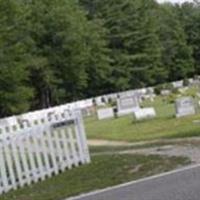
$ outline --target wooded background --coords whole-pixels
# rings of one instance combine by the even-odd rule
[[[43,108],[75,100],[113,92],[159,84],[175,80],[191,77],[200,72],[200,5],[197,1],[180,5],[160,4],[153,0],[39,0],[35,1],[29,0],[0,0],[0,117],[17,114],[30,110]]]

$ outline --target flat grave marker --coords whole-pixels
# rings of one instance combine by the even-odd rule
[[[184,83],[183,80],[178,81],[172,82],[173,87],[176,88],[182,88],[184,84],[182,83]]]
[[[113,108],[105,108],[101,109],[98,109],[97,112],[97,116],[99,120],[107,119],[112,118],[114,118],[114,113]]]
[[[134,112],[135,119],[138,120],[151,119],[156,117],[156,112],[154,108],[143,108],[141,109],[140,109]]]

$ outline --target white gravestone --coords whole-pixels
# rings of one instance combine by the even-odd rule
[[[171,93],[171,91],[166,89],[162,90],[161,91],[161,95],[164,96],[169,96]]]
[[[114,118],[114,115],[113,108],[103,108],[105,109],[101,109],[97,110],[97,115],[99,120],[107,119],[110,118]]]
[[[183,97],[181,98],[176,100],[175,105],[176,113],[176,117],[179,117],[177,118],[190,115],[194,115],[195,113],[195,107],[194,102],[192,97]]]
[[[102,101],[102,97],[100,96],[101,97],[96,97],[95,100],[96,105],[99,106],[105,106],[106,105],[105,102]]]
[[[200,92],[197,92],[196,95],[199,99],[200,97]]]
[[[182,88],[183,86],[183,80],[178,81],[172,82],[173,87],[176,88]]]
[[[156,113],[154,108],[142,108],[144,109],[140,109],[136,111],[134,111],[134,115],[137,121],[138,120],[149,119],[154,118],[156,117]]]
[[[134,97],[129,97],[119,98],[117,101],[117,111],[118,111],[117,115],[120,116],[127,115],[133,113],[135,113],[133,112],[140,109],[139,103],[137,98],[133,96]]]

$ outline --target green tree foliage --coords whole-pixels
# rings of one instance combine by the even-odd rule
[[[198,1],[181,5],[165,4],[159,4],[154,0],[39,0],[0,0],[0,116],[4,116],[23,112],[29,109],[38,109],[79,99],[117,91],[164,83],[168,81],[186,78],[200,72],[200,5]]]
[[[89,23],[88,29],[87,44],[89,48],[88,54],[88,60],[86,65],[87,79],[87,87],[85,91],[82,92],[88,97],[108,93],[113,90],[111,90],[111,85],[112,71],[110,65],[111,61],[110,56],[110,51],[108,47],[106,46],[108,45],[106,39],[106,31],[103,27],[102,25],[102,21],[98,19],[97,19]]]
[[[89,18],[100,19],[104,22],[104,27],[108,30],[107,33],[108,42],[111,53],[110,52],[112,72],[111,82],[115,91],[142,86],[150,84],[154,84],[157,80],[157,75],[161,65],[160,60],[160,47],[158,35],[156,34],[158,30],[156,26],[155,12],[157,4],[153,1],[129,0],[112,0],[108,1],[100,0],[95,0],[91,1],[83,0],[82,2],[88,10]]]
[[[200,31],[200,5],[197,0],[196,3],[185,3],[177,8],[177,9],[179,12],[180,21],[182,22],[184,29],[185,32],[187,36],[187,41],[189,46],[190,45],[192,47],[193,51],[193,56],[195,63],[195,69],[196,73],[200,73]]]
[[[39,0],[30,2],[31,10],[31,20],[32,28],[30,32],[32,37],[35,42],[35,47],[32,51],[33,56],[34,55],[31,68],[31,80],[35,89],[39,107],[47,107],[51,104],[58,103],[65,99],[65,101],[70,100],[74,97],[79,96],[79,93],[86,84],[85,61],[85,56],[87,56],[87,51],[84,39],[86,21],[83,13],[73,1],[55,0]]]
[[[61,103],[94,94],[101,87],[100,83],[106,80],[104,73],[105,69],[108,65],[109,60],[106,55],[106,50],[104,47],[105,42],[101,38],[101,31],[97,24],[87,20],[85,12],[72,0],[67,1],[63,0],[38,0],[30,3],[32,15],[31,16],[31,35],[35,43],[35,47],[32,52],[34,56],[31,68],[31,80],[36,92],[36,98],[40,107],[47,107],[50,105],[57,103]],[[88,87],[92,88],[86,93]]]
[[[32,92],[31,88],[27,87],[28,74],[27,65],[28,61],[30,57],[28,50],[31,46],[32,43],[26,31],[26,16],[24,12],[24,7],[20,3],[13,1],[8,1],[0,0],[0,115],[4,116],[12,114],[19,113],[29,110],[29,101],[32,96]]]
[[[167,81],[171,81],[185,78],[192,75],[194,71],[194,68],[192,54],[192,49],[187,43],[187,37],[185,31],[184,33],[184,28],[180,20],[179,21],[178,9],[170,4],[162,4],[164,5],[160,6],[159,13],[159,17],[158,15],[160,22],[159,21],[160,29],[160,39],[162,46],[162,62],[163,66],[167,72],[168,73],[168,77]]]

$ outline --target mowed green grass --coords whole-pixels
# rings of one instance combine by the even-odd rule
[[[144,177],[171,170],[176,168],[190,163],[189,159],[182,157],[167,157],[155,156],[133,155],[120,155],[114,154],[112,155],[102,155],[93,157],[91,164],[72,169],[52,178],[42,182],[37,183],[25,188],[19,189],[0,196],[0,200],[62,200],[68,197],[91,191],[111,186],[130,181]]]
[[[133,116],[129,115],[130,116],[121,117],[117,119],[109,119],[100,121],[95,118],[91,118],[86,120],[86,129],[87,135],[89,139],[95,139],[116,140],[120,140],[132,142],[146,140],[150,140],[168,138],[178,138],[187,137],[200,136],[200,123],[195,123],[196,120],[200,120],[200,114],[195,115],[177,119],[175,117],[175,111],[174,104],[170,104],[165,101],[161,98],[157,98],[154,103],[146,102],[142,105],[145,107],[152,106],[156,109],[157,115],[156,119],[147,120],[138,122],[134,121]]]

